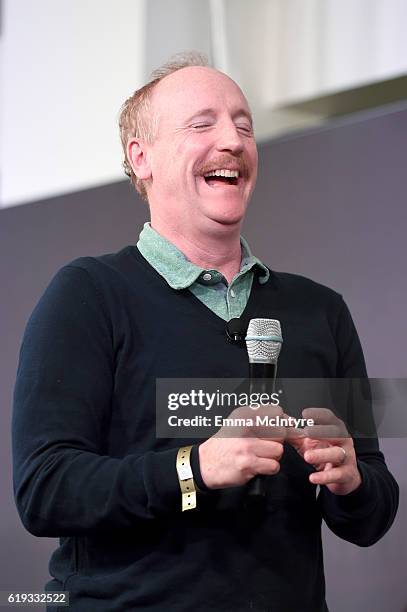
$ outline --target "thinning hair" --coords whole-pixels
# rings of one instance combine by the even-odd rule
[[[170,60],[152,72],[148,83],[133,93],[123,104],[120,111],[119,122],[120,134],[124,155],[123,166],[125,173],[130,179],[132,184],[144,200],[148,201],[146,188],[143,180],[139,179],[134,172],[127,154],[127,145],[130,138],[136,137],[150,144],[154,141],[156,130],[156,123],[152,113],[151,102],[153,90],[160,81],[167,76],[183,68],[194,66],[209,66],[207,56],[201,52],[192,51],[174,55]]]

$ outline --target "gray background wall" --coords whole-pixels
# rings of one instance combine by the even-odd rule
[[[406,377],[405,349],[407,337],[405,314],[407,299],[405,234],[406,230],[405,160],[407,156],[407,105],[396,108],[385,108],[373,115],[352,117],[315,132],[299,134],[261,146],[259,182],[245,226],[245,234],[259,256],[273,268],[307,275],[340,291],[350,306],[364,346],[371,376]],[[12,391],[21,337],[27,317],[56,269],[74,257],[111,251],[135,241],[148,212],[126,181],[49,200],[0,211],[0,321],[1,363],[0,374],[1,430],[0,458],[2,467],[0,485],[2,519],[0,524],[1,560],[0,589],[41,590],[47,578],[47,562],[56,541],[36,538],[25,532],[19,521],[12,499],[10,444],[10,426]],[[327,531],[324,535],[328,598],[332,612],[401,612],[407,610],[407,590],[405,576],[407,564],[407,541],[404,523],[407,512],[407,478],[405,474],[406,439],[395,438],[381,441],[388,463],[399,482],[401,490],[400,510],[394,526],[381,542],[369,549],[361,549],[341,541]]]

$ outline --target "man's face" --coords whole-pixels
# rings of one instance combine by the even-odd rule
[[[188,67],[169,75],[156,86],[152,98],[152,108],[157,127],[154,142],[149,147],[149,157],[151,176],[149,199],[153,223],[156,218],[161,226],[169,227],[186,235],[223,226],[240,224],[256,181],[257,171],[257,150],[254,138],[249,107],[245,98],[238,86],[227,76],[212,69],[204,67]],[[224,176],[214,176],[215,172]]]

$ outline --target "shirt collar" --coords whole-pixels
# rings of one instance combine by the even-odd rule
[[[144,226],[141,232],[137,243],[137,247],[142,255],[150,264],[167,282],[172,289],[184,289],[191,286],[201,275],[206,270],[189,261],[181,251],[173,244],[153,229],[148,221]],[[242,257],[240,270],[240,274],[243,274],[255,267],[259,270],[259,282],[262,284],[266,283],[270,274],[268,268],[261,263],[261,261],[252,254],[249,246],[245,239],[241,236]]]

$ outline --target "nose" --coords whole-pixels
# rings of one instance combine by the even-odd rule
[[[225,120],[219,127],[217,143],[217,149],[220,151],[229,151],[236,155],[243,151],[243,139],[236,126],[232,120]]]

